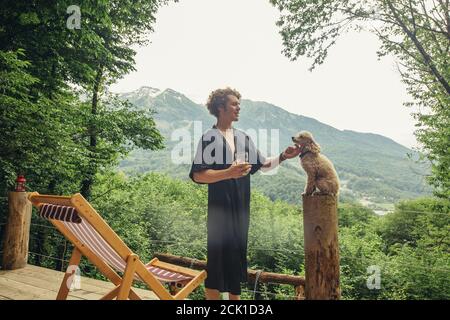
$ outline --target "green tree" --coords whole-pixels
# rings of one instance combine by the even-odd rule
[[[2,196],[14,182],[17,173],[25,173],[31,186],[40,190],[47,191],[55,184],[66,187],[76,180],[76,166],[82,161],[83,155],[79,153],[73,138],[77,131],[76,100],[72,95],[63,92],[53,93],[53,99],[37,93],[34,86],[40,86],[40,79],[29,73],[30,63],[24,59],[24,53],[22,49],[15,51],[0,51],[0,126],[2,134],[0,138],[0,178],[2,182],[0,186]],[[52,191],[62,191],[54,188]]]
[[[414,200],[404,201],[397,204],[394,212],[388,214],[381,219],[377,225],[376,230],[384,240],[388,249],[394,246],[401,246],[406,244],[417,248],[419,241],[424,247],[427,243],[430,248],[437,248],[444,252],[450,252],[450,202],[447,200],[441,200],[430,198],[420,198]]]
[[[68,1],[48,2],[10,2],[3,4],[0,16],[0,47],[5,78],[2,83],[3,93],[2,98],[9,103],[2,104],[2,124],[8,133],[2,141],[1,149],[8,153],[9,157],[2,157],[9,175],[5,179],[5,188],[11,185],[13,177],[19,172],[25,173],[29,179],[31,188],[48,193],[72,192],[82,190],[87,197],[96,173],[115,164],[118,158],[125,155],[133,146],[148,149],[162,148],[162,137],[156,129],[151,112],[141,112],[134,109],[126,102],[120,102],[111,95],[106,93],[107,86],[134,68],[134,51],[130,46],[145,43],[154,23],[156,10],[167,1],[81,1],[79,5],[82,13],[81,29],[69,30],[66,25],[67,14],[66,9],[72,4]],[[11,55],[18,52],[21,56],[14,61]],[[20,98],[16,86],[20,86]]]
[[[92,183],[96,174],[115,165],[119,158],[135,147],[154,150],[162,147],[162,138],[155,125],[151,112],[137,111],[126,102],[119,101],[105,91],[107,86],[134,68],[134,50],[129,46],[144,44],[155,20],[155,12],[164,1],[86,1],[78,2],[82,12],[81,29],[70,30],[66,25],[67,9],[72,3],[68,1],[33,2],[21,1],[3,3],[0,15],[0,61],[1,69],[0,116],[2,135],[0,139],[1,160],[0,179],[0,192],[4,195],[13,183],[15,176],[19,173],[26,174],[29,189],[52,194],[82,192],[89,198]],[[48,231],[37,232],[37,240],[44,248],[49,237]],[[58,245],[57,257],[65,251],[64,246]],[[2,206],[0,214],[6,211]]]
[[[83,179],[81,185],[81,192],[86,198],[90,197],[92,185],[96,174],[101,168],[114,163],[115,157],[107,158],[101,145],[101,131],[109,130],[108,126],[100,127],[98,122],[102,122],[102,107],[104,113],[105,108],[100,100],[105,93],[108,86],[124,75],[134,70],[134,58],[135,52],[130,46],[137,45],[142,45],[148,42],[147,34],[153,30],[153,25],[156,19],[155,14],[161,5],[168,2],[164,0],[156,0],[122,1],[116,0],[114,1],[85,1],[80,4],[80,9],[82,13],[82,26],[80,30],[75,29],[70,31],[73,40],[76,44],[85,65],[89,67],[90,72],[80,74],[86,78],[80,77],[80,85],[86,90],[90,100],[90,110],[86,126],[88,137],[87,149],[90,160],[84,168]],[[150,134],[153,144],[144,143],[136,146],[154,150],[162,147],[162,138],[156,130],[145,130],[154,124],[149,116],[147,125],[143,119],[138,120],[136,115],[144,115],[135,112],[131,112],[118,121],[123,124],[123,120],[129,117],[135,120],[131,126],[126,124],[126,128],[135,127],[135,130],[124,131],[125,137],[130,138],[127,133],[133,132],[142,138],[140,139],[130,139],[143,141],[142,137],[145,133]],[[121,108],[121,113],[115,113],[116,117],[127,112],[125,108]],[[128,103],[123,103],[123,107],[129,107]],[[139,127],[134,126],[138,124],[144,125]]]
[[[436,195],[449,198],[450,194],[450,71],[449,63],[450,50],[450,17],[449,0],[428,1],[424,0],[375,0],[371,1],[355,0],[270,0],[281,11],[281,17],[277,23],[281,30],[284,46],[284,54],[293,60],[300,56],[305,56],[313,59],[311,69],[324,62],[329,50],[335,43],[340,35],[352,29],[369,31],[376,35],[381,41],[379,56],[391,54],[397,58],[399,71],[414,102],[404,103],[408,106],[417,106],[419,111],[415,113],[418,129],[416,133],[418,141],[422,143],[421,153],[431,162],[432,171],[429,181],[434,188]]]

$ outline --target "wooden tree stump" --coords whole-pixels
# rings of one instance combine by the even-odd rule
[[[31,202],[27,198],[27,192],[10,192],[8,196],[9,210],[9,216],[6,226],[3,253],[3,259],[2,268],[5,269],[10,270],[22,268],[26,266],[28,259],[28,251],[30,227],[32,208]]]
[[[306,299],[313,300],[335,300],[340,299],[339,264],[338,230],[337,207],[337,197],[329,195],[317,195],[309,196],[303,195],[304,246],[305,254],[305,293]]]

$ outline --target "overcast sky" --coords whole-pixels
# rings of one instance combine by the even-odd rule
[[[182,0],[159,9],[154,33],[150,34],[151,43],[146,47],[137,48],[136,67],[137,71],[128,75],[111,87],[111,91],[120,92],[132,91],[144,85],[162,89],[171,88],[184,94],[196,102],[205,103],[210,92],[217,88],[228,86],[238,89],[244,98],[269,102],[293,113],[312,117],[335,128],[383,134],[408,147],[415,146],[414,123],[410,110],[401,104],[409,99],[405,89],[401,82],[392,57],[377,59],[376,52],[380,44],[373,35],[366,33],[350,33],[341,38],[331,50],[325,63],[312,72],[308,71],[311,62],[303,58],[292,62],[282,54],[282,41],[275,24],[279,14],[276,8],[271,6],[268,0]]]

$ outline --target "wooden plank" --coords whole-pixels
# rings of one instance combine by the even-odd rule
[[[41,278],[53,282],[57,281],[57,285],[59,285],[63,275],[63,273],[58,271],[32,265],[27,265],[27,267],[16,271],[21,273],[19,274],[24,274]],[[104,294],[109,291],[115,287],[113,283],[97,279],[90,278],[82,276],[81,281],[81,286],[87,290],[101,294]],[[142,298],[154,300],[159,299],[153,291],[144,289],[138,288],[133,287],[133,291],[139,294]],[[55,281],[55,272],[59,278]],[[2,271],[0,271],[0,276],[1,278]],[[16,272],[15,270],[10,272]]]
[[[58,289],[63,277],[63,273],[61,272],[45,268],[37,267],[33,267],[37,269],[31,269],[29,264],[26,268],[20,270],[20,272],[11,272],[0,274],[0,277],[4,276],[8,277],[10,274],[14,274],[20,277],[31,278],[38,278],[43,280],[49,283],[48,287],[56,290]],[[114,286],[107,282],[102,281],[85,277],[81,277],[82,284],[81,282],[82,287],[89,291],[95,292],[102,293],[106,290],[110,289]]]
[[[52,280],[52,278],[55,282],[55,273],[63,273],[58,271],[41,267],[31,265],[27,265],[24,269],[21,269],[21,273],[26,274],[34,275],[43,279]],[[89,278],[82,275],[82,279],[83,283],[87,285],[105,289],[110,289],[114,287],[112,283],[97,279]],[[59,280],[61,278],[58,278],[58,282]],[[1,277],[1,271],[0,274]]]
[[[134,254],[133,254],[128,257],[127,262],[127,264],[124,273],[117,295],[117,300],[124,300],[128,299],[128,298],[133,280],[134,272],[135,274],[136,265],[138,260],[138,256]]]
[[[51,299],[54,300],[57,298],[57,295],[60,284],[60,279],[55,279],[52,281],[50,281],[32,276],[22,274],[12,273],[9,273],[2,275],[2,279],[7,279],[15,281],[38,288],[49,290],[53,292]],[[68,294],[74,297],[87,300],[91,300],[100,299],[105,289],[98,290],[99,288],[91,286],[90,288],[86,288],[81,279],[81,289],[77,289],[72,291],[69,291]]]
[[[30,285],[17,281],[3,277],[0,277],[0,295],[9,297],[10,299],[19,300],[54,300],[57,292],[50,290],[41,288]],[[81,298],[70,296],[69,299],[74,300],[82,300]]]
[[[28,265],[28,266],[18,272],[7,272],[10,273],[15,273],[21,276],[30,277],[35,277],[40,279],[45,280],[51,283],[52,288],[56,288],[60,285],[62,278],[63,273],[55,270],[33,266]],[[112,284],[101,280],[93,279],[81,276],[82,281],[81,285],[88,290],[96,290],[99,292],[110,289],[114,286]],[[4,274],[0,273],[0,277]]]
[[[116,287],[101,298],[100,300],[113,300],[116,296],[117,298],[117,293],[119,290],[120,286],[116,286]]]
[[[157,267],[170,271],[194,277],[200,274],[202,272],[200,271],[191,269],[179,266],[165,262],[161,261],[155,261],[151,263],[151,265]]]
[[[28,195],[28,199],[34,204],[32,205],[38,206],[43,203],[47,203],[51,204],[68,206],[72,206],[71,200],[70,202],[71,197],[67,196],[45,195],[41,195],[37,192],[33,192],[29,194]]]
[[[9,299],[29,300],[42,299],[55,300],[59,287],[65,273],[31,265],[28,265],[24,268],[10,271],[0,270],[0,296]],[[81,290],[77,290],[69,292],[68,299],[99,299],[112,289],[114,286],[112,283],[85,277],[81,277]],[[158,299],[152,291],[136,288],[132,288],[141,298],[154,300]]]

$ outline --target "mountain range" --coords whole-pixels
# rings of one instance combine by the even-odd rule
[[[272,104],[265,102],[242,99],[239,121],[233,123],[234,127],[248,132],[252,130],[258,133],[265,130],[270,137],[272,128],[279,131],[279,150],[272,154],[277,154],[293,143],[290,137],[301,130],[310,131],[321,146],[323,152],[334,164],[342,184],[340,201],[358,201],[377,210],[384,210],[392,208],[392,204],[402,199],[417,197],[431,192],[423,181],[428,169],[417,163],[415,152],[387,137],[377,134],[356,132],[349,130],[340,130],[315,119],[292,113]],[[194,140],[194,123],[200,123],[204,132],[216,122],[214,117],[210,115],[205,106],[194,102],[183,94],[171,89],[160,90],[152,87],[142,87],[137,90],[119,95],[121,99],[126,99],[138,109],[152,111],[157,127],[165,138],[165,149],[157,151],[134,150],[126,159],[121,161],[119,168],[127,173],[153,171],[164,172],[179,179],[188,179],[190,164],[179,164],[171,162],[171,153],[175,145],[180,143],[179,139],[171,140],[176,130],[182,129],[191,134],[191,157],[198,142]],[[274,200],[279,199],[294,203],[299,202],[305,183],[305,175],[299,164],[298,159],[292,159],[283,163],[274,175],[255,174],[252,178],[252,187],[262,192]],[[265,150],[271,150],[270,142]]]

